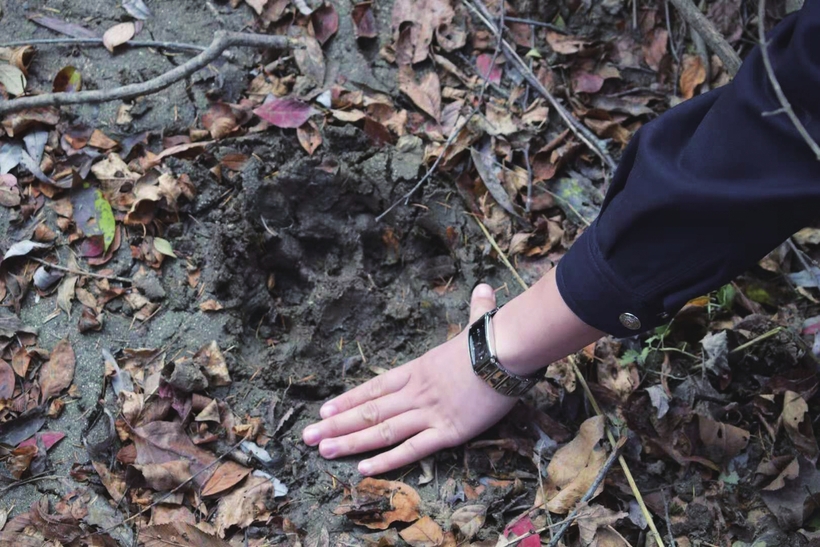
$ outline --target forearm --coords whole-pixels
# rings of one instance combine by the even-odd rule
[[[600,338],[604,333],[582,322],[565,303],[558,289],[555,276],[556,268],[552,269],[533,286],[500,309],[493,319],[494,336],[497,354],[502,365],[512,372],[523,375],[528,375],[582,348]]]

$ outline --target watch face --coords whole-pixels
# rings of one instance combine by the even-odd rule
[[[488,346],[488,350],[491,355],[496,355],[495,347],[495,343],[493,322],[488,314],[485,318],[485,322],[486,340]]]

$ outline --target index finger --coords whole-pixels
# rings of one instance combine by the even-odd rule
[[[380,375],[325,403],[320,410],[321,419],[326,419],[342,412],[352,409],[369,400],[374,400],[385,395],[396,392],[405,386],[409,380],[410,376],[406,369],[406,364]]]

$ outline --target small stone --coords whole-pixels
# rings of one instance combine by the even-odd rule
[[[185,360],[169,364],[166,370],[167,380],[168,384],[177,389],[186,393],[197,392],[207,389],[208,385],[208,380],[198,367],[193,362]],[[173,367],[169,374],[167,374],[169,367]]]
[[[162,286],[159,276],[154,272],[141,269],[133,278],[135,286],[140,289],[149,300],[153,302],[164,299],[167,293]]]

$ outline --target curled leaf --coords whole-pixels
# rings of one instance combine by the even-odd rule
[[[19,69],[13,66],[6,64],[0,64],[0,82],[5,88],[8,93],[16,96],[24,94],[27,81],[23,72]]]
[[[112,54],[116,47],[125,43],[132,39],[136,32],[136,28],[134,22],[124,22],[116,25],[108,29],[103,36],[103,44]]]
[[[174,258],[178,258],[177,257],[174,252],[170,243],[166,239],[155,237],[153,241],[154,247],[157,251],[164,255]]]

